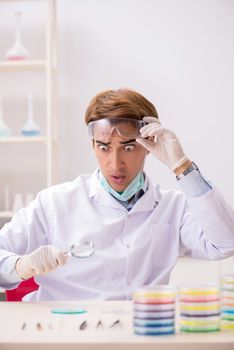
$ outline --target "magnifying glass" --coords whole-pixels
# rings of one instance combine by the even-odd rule
[[[66,253],[68,255],[66,256],[71,256],[77,258],[85,258],[89,257],[94,254],[95,250],[95,247],[92,241],[81,241],[79,242],[71,245],[70,249],[71,250]]]

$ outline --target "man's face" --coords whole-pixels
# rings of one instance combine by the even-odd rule
[[[108,140],[105,139],[105,141],[96,139],[93,140],[93,145],[96,156],[102,173],[111,187],[116,191],[121,192],[125,190],[138,173],[139,171],[143,170],[145,160],[147,153],[147,151],[133,139],[127,139],[122,137],[114,130]]]

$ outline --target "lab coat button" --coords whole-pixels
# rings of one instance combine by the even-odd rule
[[[129,279],[127,282],[128,287],[129,286],[131,285],[131,281]]]
[[[127,243],[129,244],[126,244],[126,246],[129,250],[131,248],[131,244]]]

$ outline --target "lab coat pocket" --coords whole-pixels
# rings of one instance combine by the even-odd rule
[[[176,232],[172,225],[166,224],[156,224],[151,226],[151,230],[152,252],[152,260],[155,267],[165,267],[174,264],[179,254],[179,237]]]

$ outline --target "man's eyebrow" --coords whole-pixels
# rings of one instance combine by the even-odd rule
[[[137,139],[130,139],[132,140],[122,141],[119,143],[125,145],[126,144],[133,143],[134,142],[135,144],[136,140]],[[110,144],[112,143],[110,142],[108,142],[106,143],[102,141],[96,140],[95,139],[96,143],[101,144],[107,146]]]
[[[136,142],[136,139],[130,139],[132,140],[122,141],[119,143],[124,144],[132,143]]]
[[[106,146],[110,144],[110,142],[105,143],[105,142],[97,140],[95,140],[95,142],[103,145],[107,145]]]

